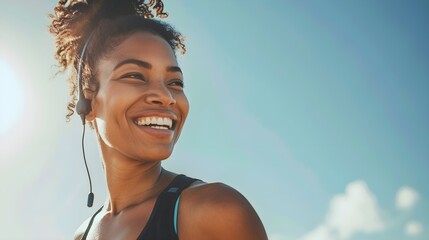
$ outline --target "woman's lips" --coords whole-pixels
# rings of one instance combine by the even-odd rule
[[[147,134],[158,138],[162,138],[173,137],[174,131],[176,127],[178,122],[178,118],[176,114],[172,111],[168,110],[150,109],[146,109],[146,110],[133,114],[132,120],[135,125],[141,130]]]

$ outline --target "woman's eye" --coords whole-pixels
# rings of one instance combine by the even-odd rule
[[[184,82],[181,80],[177,80],[173,81],[169,84],[173,86],[178,86],[182,88],[184,87]]]
[[[145,79],[144,76],[140,73],[129,73],[124,75],[123,74],[122,78],[126,78],[139,79],[143,80]]]

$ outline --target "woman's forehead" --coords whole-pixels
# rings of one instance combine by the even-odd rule
[[[117,70],[127,66],[138,66],[143,67],[146,69],[167,72],[171,72],[171,69],[175,68],[179,69],[175,54],[169,43],[161,37],[151,33],[143,32],[138,32],[130,35],[123,39],[120,44],[119,44],[97,62],[95,67],[97,78],[107,79]]]
[[[151,58],[160,58],[166,61],[171,60],[177,61],[173,50],[167,41],[161,37],[152,33],[146,32],[138,32],[130,35],[124,38],[118,46],[113,49],[109,55],[116,58],[130,58],[136,57]]]
[[[178,66],[175,54],[168,42],[161,37],[152,33],[146,32],[137,32],[126,37],[106,55],[101,60],[98,67],[107,66],[112,70],[120,63],[129,59],[134,59],[150,63],[153,67],[161,66],[159,67]]]

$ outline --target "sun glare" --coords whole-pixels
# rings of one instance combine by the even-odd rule
[[[24,104],[24,94],[22,85],[22,81],[18,78],[13,69],[11,65],[4,61],[5,60],[0,59],[0,119],[0,137],[9,131],[8,130],[12,129],[14,125],[22,113]]]

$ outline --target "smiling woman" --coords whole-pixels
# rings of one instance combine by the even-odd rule
[[[83,124],[90,123],[94,128],[98,141],[107,183],[108,195],[104,205],[77,230],[75,239],[138,239],[142,240],[205,239],[263,240],[267,238],[263,225],[250,203],[236,190],[224,184],[218,183],[209,183],[165,170],[160,163],[170,156],[184,126],[189,110],[189,103],[184,91],[184,77],[176,58],[176,51],[180,49],[185,52],[182,36],[167,23],[152,19],[152,10],[160,17],[166,17],[162,1],[107,0],[89,1],[59,1],[50,29],[56,38],[57,48],[56,57],[64,69],[70,68],[74,74],[70,77],[72,99],[69,104],[69,117],[74,113],[73,108],[77,105],[77,111],[83,119]],[[76,102],[79,93],[80,100]]]
[[[14,125],[23,113],[24,107],[24,95],[22,85],[20,79],[15,74],[12,67],[0,58],[0,86],[2,86],[0,89],[0,109],[1,113],[0,124],[0,137],[5,134],[14,127]]]

